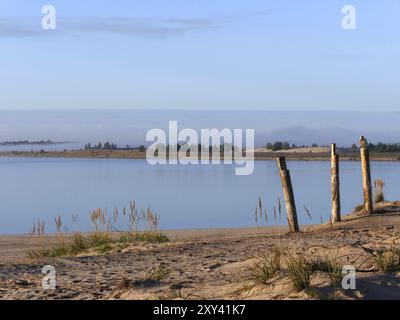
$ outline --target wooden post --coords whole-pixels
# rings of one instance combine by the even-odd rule
[[[336,144],[333,143],[331,146],[331,178],[332,200],[332,213],[331,222],[334,223],[341,221],[341,213],[340,194],[339,171],[339,156],[336,151]]]
[[[296,209],[295,202],[292,185],[289,171],[286,166],[285,157],[278,157],[277,161],[280,172],[281,181],[282,185],[285,202],[286,204],[287,218],[289,226],[291,232],[299,232],[299,228]]]
[[[369,153],[367,141],[362,135],[360,138],[360,152],[362,168],[363,189],[364,205],[364,209],[367,215],[373,214],[372,186],[371,183],[371,177],[369,157]]]

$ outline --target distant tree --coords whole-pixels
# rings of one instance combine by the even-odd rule
[[[274,142],[274,143],[272,147],[273,152],[274,151],[281,150],[282,148],[282,142],[278,141]]]
[[[144,145],[140,145],[139,147],[139,151],[141,152],[145,152],[145,146]]]
[[[282,150],[286,150],[290,149],[290,145],[289,142],[282,142],[281,148]]]

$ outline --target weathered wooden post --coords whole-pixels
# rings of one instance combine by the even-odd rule
[[[371,175],[370,168],[369,153],[367,141],[362,135],[360,138],[360,152],[362,168],[363,189],[364,205],[364,209],[367,215],[373,214],[372,186],[371,183]]]
[[[336,151],[336,145],[334,142],[331,146],[331,178],[332,200],[332,215],[331,219],[332,223],[336,223],[341,221],[341,213],[340,194],[339,171],[339,156]]]
[[[278,157],[277,161],[280,172],[281,181],[283,190],[284,197],[286,205],[287,216],[289,227],[291,232],[299,232],[299,228],[296,209],[294,196],[290,174],[289,170],[287,169],[285,157]]]

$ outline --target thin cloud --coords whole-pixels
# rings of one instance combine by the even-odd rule
[[[194,31],[198,31],[215,28],[217,24],[215,20],[207,18],[203,19],[196,18],[180,19],[176,18],[164,19],[151,19],[120,17],[92,17],[70,18],[63,18],[57,19],[57,29],[50,31],[41,29],[41,21],[33,18],[25,19],[16,18],[15,19],[0,17],[0,37],[20,38],[23,37],[43,37],[51,35],[68,34],[85,34],[89,33],[112,34],[155,39],[160,39],[177,36]]]
[[[40,24],[36,25],[21,19],[13,19],[4,17],[0,17],[0,37],[3,38],[8,37],[12,38],[31,37],[40,37],[43,33],[44,30],[41,29]]]

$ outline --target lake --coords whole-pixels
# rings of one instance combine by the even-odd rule
[[[47,231],[54,231],[54,217],[59,214],[70,230],[77,229],[84,231],[89,229],[88,211],[97,208],[107,208],[110,214],[115,206],[121,209],[129,204],[129,200],[135,200],[139,208],[151,206],[161,217],[160,224],[162,229],[233,227],[257,226],[254,217],[254,212],[260,196],[267,210],[269,218],[268,225],[280,223],[279,218],[274,223],[273,216],[273,206],[278,207],[278,197],[282,198],[280,179],[275,161],[256,161],[254,173],[249,176],[235,176],[233,165],[165,165],[151,166],[144,160],[73,159],[23,158],[0,158],[1,185],[0,190],[0,234],[27,233],[37,218],[45,220]],[[330,163],[326,161],[287,161],[291,173],[300,224],[319,223],[322,215],[324,222],[329,221],[330,209]],[[358,204],[362,202],[361,167],[359,162],[341,162],[341,178],[342,212],[349,212]],[[371,167],[373,179],[381,178],[386,182],[385,193],[387,199],[393,200],[399,199],[400,181],[400,162],[372,162]],[[79,214],[79,225],[74,225],[71,218],[72,214]],[[306,215],[304,206],[309,210],[312,220]],[[286,223],[284,208],[281,224]]]
[[[47,151],[62,151],[66,149],[69,150],[77,150],[82,149],[84,148],[84,144],[80,143],[55,143],[53,144],[32,144],[10,145],[0,145],[0,152],[21,151],[27,152],[34,151],[38,151],[42,150]]]

